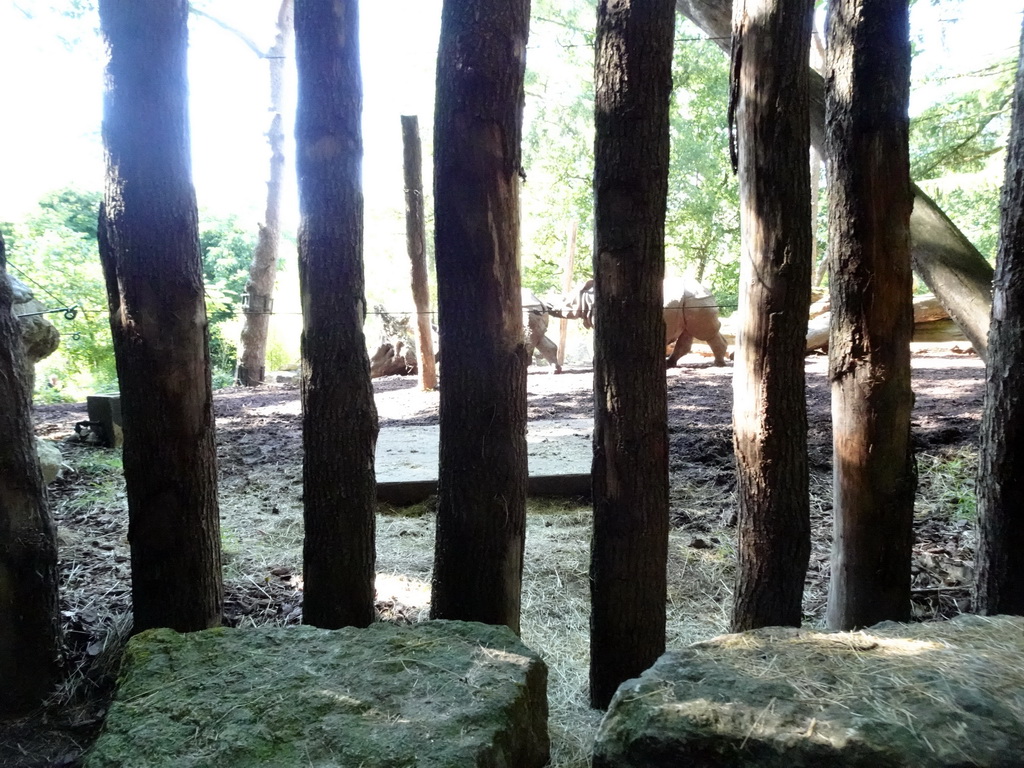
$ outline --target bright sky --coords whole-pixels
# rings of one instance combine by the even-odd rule
[[[99,40],[88,36],[89,24],[75,26],[41,10],[47,3],[34,0],[0,2],[0,30],[5,31],[0,49],[1,95],[4,118],[0,123],[0,146],[5,147],[0,164],[0,220],[14,220],[30,209],[44,192],[73,183],[89,189],[102,189],[103,171],[101,142],[103,53]],[[262,216],[269,155],[264,133],[268,126],[268,66],[243,43],[205,18],[190,18],[190,73],[193,173],[200,205],[216,211]],[[429,141],[433,98],[434,60],[440,21],[440,0],[394,0],[360,4],[364,89],[364,175],[369,195],[395,195],[394,207],[405,206],[402,195],[400,114],[420,114],[421,134]],[[240,30],[264,49],[272,46],[279,0],[214,0],[203,7]],[[67,35],[83,30],[88,37],[76,47],[68,48],[55,36],[55,19],[58,32]],[[294,176],[287,175],[294,207]],[[21,8],[37,17],[30,20]]]
[[[44,10],[53,0],[8,0],[0,4],[0,26],[5,41],[0,46],[0,93],[4,118],[0,122],[0,220],[18,219],[47,191],[72,183],[91,189],[101,189],[103,173],[99,133],[102,107],[102,52],[98,41],[78,26]],[[206,19],[191,18],[190,70],[193,137],[193,171],[200,205],[219,212],[233,211],[257,221],[263,208],[268,155],[264,134],[267,126],[267,65],[240,42]],[[368,213],[376,206],[402,208],[400,113],[419,114],[423,139],[430,141],[434,66],[441,0],[391,0],[361,3],[364,92],[364,173]],[[917,66],[923,69],[942,62],[959,69],[977,69],[993,57],[1017,48],[1023,0],[964,0],[954,24],[927,0],[919,0],[914,9],[915,31],[925,36]],[[212,0],[204,6],[266,47],[272,43],[278,0]],[[86,35],[80,45],[68,48],[54,33]],[[285,221],[294,221],[294,181],[290,173],[292,209]]]

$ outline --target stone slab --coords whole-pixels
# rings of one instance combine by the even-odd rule
[[[593,768],[628,768],[695,765],[705,768],[759,766],[779,768],[891,768],[1024,767],[1024,617],[962,616],[953,621],[910,624],[885,623],[861,632],[832,632],[808,629],[771,628],[724,636],[665,654],[643,675],[620,686],[600,727],[594,746]]]
[[[115,697],[101,735],[84,762],[86,768],[184,768],[206,766],[229,768],[323,766],[478,768],[539,768],[548,761],[546,666],[508,628],[461,622],[433,621],[411,626],[379,623],[364,629],[321,630],[309,627],[210,630],[184,635],[168,630],[147,631],[130,640]]]

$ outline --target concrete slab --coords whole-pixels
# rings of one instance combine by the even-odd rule
[[[589,474],[592,456],[592,418],[540,420],[529,422],[527,434],[528,461],[530,475]],[[438,480],[438,456],[439,426],[385,427],[379,431],[376,455],[376,470],[378,482]]]
[[[587,418],[533,420],[528,424],[527,443],[531,495],[587,495],[590,490],[590,474],[592,455],[592,418]],[[376,468],[379,498],[398,504],[414,503],[436,492],[438,473],[438,453],[439,427],[435,426],[390,426],[381,428],[377,441]]]

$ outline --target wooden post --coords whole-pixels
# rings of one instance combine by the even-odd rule
[[[563,279],[562,290],[563,295],[567,295],[572,288],[578,226],[577,222],[573,221],[570,226],[568,251]],[[557,355],[557,362],[559,367],[564,366],[565,352],[567,340],[568,319],[561,318],[559,324],[559,341]]]
[[[911,49],[907,3],[897,0],[861,4],[855,0],[830,0],[826,62],[826,104],[831,315],[829,353],[833,439],[833,536],[827,618],[829,628],[847,630],[869,626],[884,620],[907,621],[911,618],[911,569],[916,472],[911,427],[913,397],[909,348],[913,327],[910,221],[914,202],[910,180],[907,117],[910,88]]]
[[[808,107],[809,97],[806,63],[813,13],[812,1],[750,0],[737,4],[733,19],[733,56],[730,122],[735,124],[733,163],[739,174],[742,241],[738,329],[735,348],[733,419],[738,501],[737,564],[732,621],[733,632],[767,626],[800,626],[802,597],[810,550],[804,352],[811,283],[811,240]]]
[[[425,391],[437,389],[437,379],[430,318],[430,299],[425,250],[424,201],[423,199],[421,145],[417,116],[402,115],[401,120],[402,128],[407,240],[407,248],[411,264],[412,291],[416,312],[417,357],[420,389]]]
[[[665,329],[663,313],[664,231],[669,165],[669,113],[675,6],[673,0],[601,0],[598,4],[595,66],[594,267],[594,334],[593,533],[591,547],[590,706],[605,709],[620,683],[645,671],[664,652],[667,588],[666,575],[669,523],[668,437],[666,425]]]

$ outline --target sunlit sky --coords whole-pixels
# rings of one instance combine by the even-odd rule
[[[0,130],[4,150],[0,162],[0,221],[20,218],[47,191],[73,183],[88,189],[100,189],[103,176],[100,128],[102,113],[102,48],[92,32],[96,20],[74,24],[45,9],[51,3],[34,0],[0,2],[0,64],[3,111]],[[190,24],[190,71],[193,171],[200,206],[216,212],[234,212],[256,223],[263,209],[268,156],[264,133],[267,127],[267,65],[238,40],[206,19],[192,17]],[[434,65],[441,0],[391,0],[360,4],[364,88],[364,175],[368,211],[377,205],[402,208],[400,114],[419,114],[425,140],[430,136]],[[1017,47],[1023,0],[964,0],[954,21],[924,0],[914,7],[915,32],[923,38],[915,67],[922,71],[940,63],[956,70],[973,70]],[[278,0],[212,0],[203,6],[265,47],[272,45]],[[285,220],[294,222],[294,180],[289,173],[291,190]],[[80,44],[68,47],[56,35],[83,34]],[[544,55],[535,48],[529,55]]]

